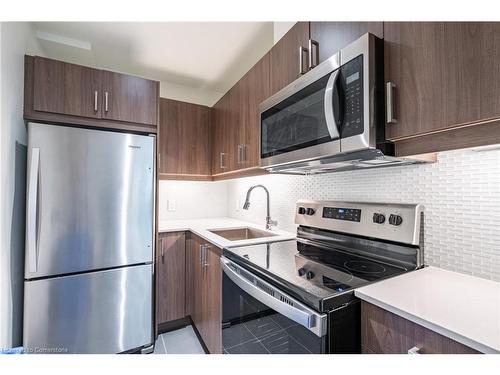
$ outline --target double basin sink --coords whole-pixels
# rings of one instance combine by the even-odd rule
[[[230,241],[237,241],[242,240],[262,238],[271,237],[277,236],[277,234],[272,232],[253,228],[247,227],[240,227],[238,228],[226,229],[210,230],[208,231],[226,239]]]

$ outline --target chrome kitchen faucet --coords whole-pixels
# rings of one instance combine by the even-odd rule
[[[260,184],[259,185],[255,185],[249,188],[246,195],[246,199],[244,205],[243,204],[243,209],[248,210],[250,205],[250,196],[253,189],[258,187],[262,188],[266,192],[267,200],[267,208],[266,225],[266,229],[270,230],[272,225],[277,226],[277,221],[271,219],[270,214],[270,195],[268,189],[264,186]]]

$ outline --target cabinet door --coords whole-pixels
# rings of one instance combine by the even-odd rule
[[[176,232],[174,233],[168,233],[160,234],[159,248],[156,259],[157,265],[157,286],[158,290],[157,294],[158,298],[157,305],[157,319],[159,324],[178,319],[185,318],[185,232]]]
[[[309,37],[309,22],[297,22],[273,47],[270,52],[270,71],[271,93],[272,95],[293,81],[301,75],[301,68],[299,65],[300,52],[299,47],[307,48]],[[304,53],[304,70],[307,65],[307,57]]]
[[[138,77],[107,71],[102,71],[103,77],[103,96],[102,100],[103,106],[102,117],[107,119],[149,125],[157,125],[159,86],[158,82],[145,79]]]
[[[474,354],[479,352],[473,349],[428,329],[369,303],[362,302],[361,309],[361,319],[362,349],[363,353],[386,354],[407,354],[410,349],[417,348],[419,353],[424,354]]]
[[[497,102],[500,92],[500,70],[497,65],[500,58],[500,23],[444,22],[384,22],[385,56],[385,76],[387,81],[394,84],[393,92],[394,102],[393,112],[397,122],[386,124],[386,137],[394,139],[423,134],[489,119],[500,117],[500,107]]]
[[[204,320],[203,335],[204,341],[208,349],[211,354],[220,354],[222,351],[222,327],[221,323],[222,319],[222,277],[220,263],[220,254],[221,250],[211,245],[206,246],[204,260],[204,295],[205,295],[203,307]]]
[[[197,175],[206,176],[211,174],[210,149],[210,108],[204,106],[167,99],[160,98],[160,133],[158,141],[159,157],[159,173],[163,173],[183,175]]]
[[[192,312],[191,317],[198,331],[203,338],[204,336],[204,319],[203,308],[204,292],[203,269],[201,262],[202,260],[202,240],[198,237],[193,235],[192,250],[193,257],[192,258],[192,285],[193,289],[192,300]]]
[[[93,118],[101,118],[101,96],[100,89],[101,71],[91,68],[40,57],[34,57],[33,90],[33,110],[38,111]]]
[[[242,152],[242,165],[246,168],[255,167],[259,165],[260,159],[259,151],[260,133],[260,119],[259,104],[268,97],[270,96],[270,55],[268,52],[242,79],[242,103],[241,107],[242,115],[242,123],[244,127],[244,133],[241,141],[243,149]]]
[[[314,61],[314,64],[323,62],[341,49],[357,39],[365,33],[369,32],[380,38],[383,38],[383,22],[310,22],[310,38],[318,43],[318,47],[313,47],[312,53],[314,58],[316,51],[313,49],[318,48],[319,62]]]
[[[236,161],[236,151],[237,147],[235,141],[235,128],[234,123],[238,120],[234,118],[235,112],[230,106],[235,105],[235,96],[231,89],[214,106],[213,123],[212,122],[213,132],[212,172],[214,174],[229,172],[235,169]]]

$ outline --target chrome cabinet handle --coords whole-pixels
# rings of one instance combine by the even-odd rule
[[[416,346],[415,346],[411,348],[410,348],[407,353],[410,354],[421,354],[420,351],[422,349]]]
[[[237,164],[241,164],[242,158],[242,145],[240,144],[238,144],[237,149],[238,147],[237,156]]]
[[[158,168],[161,172],[161,155],[159,152],[158,157]]]
[[[329,134],[332,139],[338,139],[340,135],[339,132],[338,125],[335,119],[333,107],[333,94],[335,86],[339,76],[339,69],[331,74],[328,80],[327,85],[325,91],[324,101],[324,105],[325,117]]]
[[[308,53],[309,59],[309,70],[312,69],[318,65],[319,61],[319,43],[313,39],[309,39],[309,46],[308,44],[309,49]],[[313,63],[313,48],[314,47],[315,53],[314,60],[315,60]]]
[[[200,267],[203,263],[203,253],[204,245],[199,245],[199,259]]]
[[[105,93],[105,112],[108,112],[108,97],[109,95],[107,91]]]
[[[27,218],[26,239],[28,250],[29,273],[37,273],[37,207],[38,185],[40,150],[39,148],[31,148],[31,156],[28,180]]]
[[[248,145],[244,144],[242,146],[242,158],[244,163],[248,162],[247,155],[247,146]]]
[[[98,110],[98,92],[96,89],[94,92],[94,111],[97,112]]]
[[[225,169],[226,167],[224,161],[224,159],[225,153],[221,152],[220,155],[220,167],[221,169]]]
[[[160,253],[162,261],[163,264],[164,262],[164,249],[163,244],[164,238],[161,238],[160,241]]]
[[[304,46],[300,46],[299,49],[299,75],[303,75],[304,74],[308,71],[308,67],[307,66],[304,70],[304,54],[308,54],[308,49],[303,47]]]
[[[208,244],[205,244],[204,247],[204,251],[205,255],[204,253],[203,267],[207,267],[209,265],[207,261],[207,250],[211,248],[212,246]]]
[[[393,124],[397,123],[397,119],[395,118],[394,109],[394,94],[395,84],[390,81],[386,83],[386,117],[387,123],[391,123]]]

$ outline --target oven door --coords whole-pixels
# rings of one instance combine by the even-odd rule
[[[270,167],[295,162],[311,160],[326,156],[338,154],[340,150],[340,128],[338,114],[340,96],[337,88],[340,84],[339,54],[336,54],[265,101],[260,106],[260,154],[262,167]]]
[[[223,301],[222,334],[223,353],[228,354],[304,354],[313,353],[318,354],[326,352],[327,338],[327,316],[313,310],[287,295],[280,290],[225,257],[221,257],[221,263],[223,271]]]

